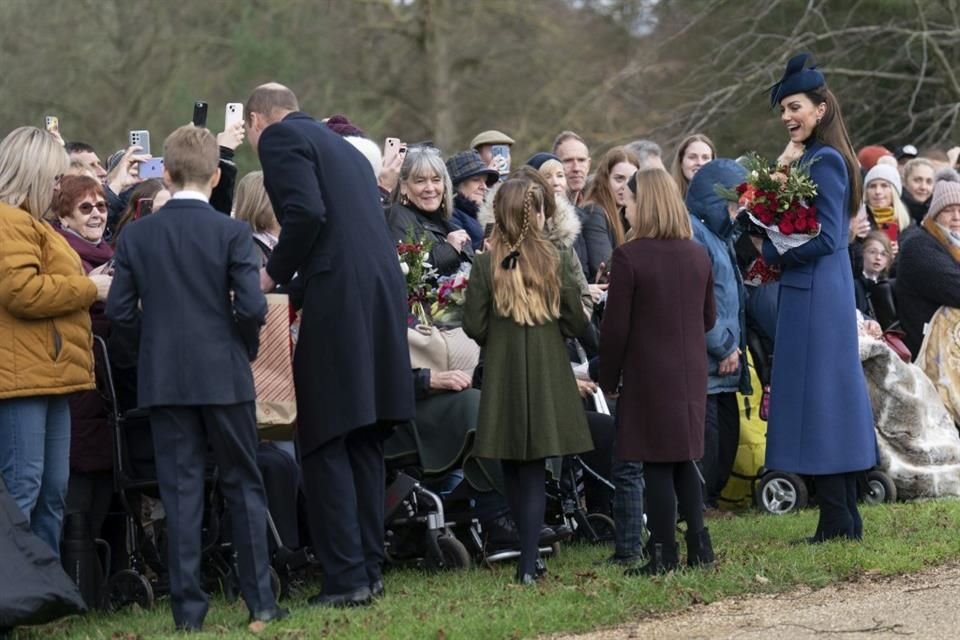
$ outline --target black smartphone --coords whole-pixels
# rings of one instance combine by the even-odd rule
[[[208,106],[207,102],[203,101],[196,101],[194,105],[192,122],[197,127],[203,128],[206,127]]]

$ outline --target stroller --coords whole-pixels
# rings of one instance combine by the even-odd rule
[[[754,503],[764,512],[776,515],[786,514],[806,507],[815,500],[815,488],[811,478],[792,473],[768,469],[761,465],[754,476],[746,478],[741,474],[734,474],[736,478],[747,479],[751,482]],[[765,422],[769,394],[773,355],[771,343],[756,330],[748,328],[747,345],[763,394],[759,406],[760,416]],[[897,501],[896,487],[889,475],[877,467],[867,471],[858,481],[859,498],[869,505]]]

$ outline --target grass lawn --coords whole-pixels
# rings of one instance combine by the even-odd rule
[[[526,638],[548,633],[585,631],[633,620],[652,613],[682,610],[692,603],[712,601],[737,594],[784,591],[801,584],[821,586],[870,574],[894,575],[960,559],[960,500],[863,507],[866,541],[860,544],[844,542],[813,546],[789,544],[815,530],[816,510],[780,517],[752,513],[709,523],[718,555],[717,567],[708,571],[685,570],[655,579],[627,578],[616,568],[594,566],[594,561],[607,556],[610,549],[567,545],[559,557],[548,560],[550,576],[536,588],[523,588],[512,584],[514,565],[434,575],[400,569],[386,574],[387,597],[372,607],[344,612],[307,608],[304,599],[314,591],[308,588],[298,598],[286,603],[293,615],[287,620],[269,625],[258,637],[285,639],[314,638],[471,638]],[[169,608],[163,599],[152,611],[128,611],[112,615],[92,614],[13,634],[18,640],[61,637],[121,640],[183,636],[173,633]],[[190,637],[251,638],[244,605],[213,598],[203,634]]]

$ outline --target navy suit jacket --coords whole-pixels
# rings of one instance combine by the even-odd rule
[[[415,410],[406,333],[406,285],[399,264],[395,242],[389,233],[373,171],[366,158],[342,137],[304,113],[293,113],[266,128],[259,139],[258,151],[264,174],[264,184],[282,228],[279,239],[265,269],[278,284],[287,284],[296,273],[303,284],[303,313],[294,362],[294,375],[297,388],[298,424],[297,438],[304,454],[333,438],[374,423],[402,422],[412,418]]]
[[[121,235],[115,254],[115,272],[105,312],[116,325],[139,331],[138,374],[138,403],[140,407],[163,406],[229,405],[256,399],[250,363],[256,356],[259,344],[259,329],[265,320],[267,305],[259,286],[259,261],[248,225],[225,216],[199,199],[172,199],[159,211],[128,226]]]

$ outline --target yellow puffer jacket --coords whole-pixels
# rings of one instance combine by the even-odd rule
[[[91,323],[88,309],[95,300],[97,291],[93,282],[84,275],[79,256],[49,224],[37,220],[22,210],[0,203],[0,399],[46,395],[56,395],[94,388]]]

